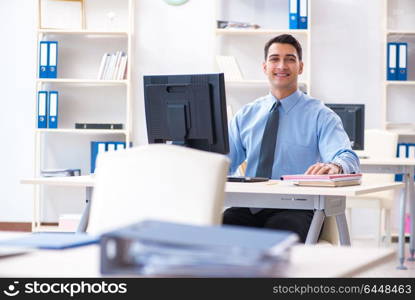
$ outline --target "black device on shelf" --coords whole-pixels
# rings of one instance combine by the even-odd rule
[[[75,129],[123,129],[123,124],[119,123],[75,123]]]
[[[365,104],[324,104],[328,107],[334,111],[340,118],[342,120],[343,126],[350,139],[353,150],[364,150],[364,138],[365,116]]]
[[[224,73],[210,74],[172,75],[158,75],[144,76],[144,95],[147,130],[149,143],[168,143],[182,145],[201,150],[225,154],[229,152],[225,88]]]

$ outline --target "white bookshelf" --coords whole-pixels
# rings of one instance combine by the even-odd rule
[[[398,133],[402,137],[415,137],[415,120],[405,113],[415,109],[415,103],[410,99],[415,91],[415,82],[410,70],[411,66],[410,63],[412,58],[410,49],[415,47],[415,23],[412,16],[415,12],[415,8],[413,1],[405,0],[383,0],[383,7],[382,28],[383,38],[382,73],[382,78],[384,78],[382,84],[382,117],[384,129]],[[387,46],[388,42],[408,42],[408,55],[407,59],[408,77],[408,81],[390,81],[386,80],[387,68]]]
[[[262,71],[263,53],[263,48],[266,42],[272,38],[281,34],[290,34],[299,40],[303,49],[303,60],[305,64],[304,72],[299,78],[299,86],[309,94],[312,94],[311,81],[311,48],[312,4],[313,0],[308,0],[308,29],[289,29],[288,20],[288,0],[261,0],[241,3],[236,0],[216,0],[216,14],[214,22],[215,48],[214,52],[216,56],[225,56],[234,57],[242,74],[241,79],[234,76],[228,79],[225,73],[227,102],[235,112],[245,104],[265,95],[269,92],[267,80]],[[244,22],[259,25],[258,29],[234,28],[217,28],[217,20],[225,21]],[[218,71],[221,71],[216,61],[214,63]]]
[[[45,11],[46,0],[37,0],[38,5],[36,31],[36,46],[38,50],[36,54],[36,74],[38,74],[39,58],[39,41],[49,40],[58,41],[58,77],[53,79],[36,77],[35,111],[37,112],[37,93],[41,90],[54,90],[59,91],[58,125],[56,129],[49,128],[41,129],[37,128],[37,113],[35,114],[34,131],[35,138],[34,161],[34,178],[40,178],[40,171],[44,168],[68,168],[64,158],[53,151],[60,148],[59,141],[71,140],[71,144],[64,149],[70,153],[83,152],[81,166],[83,166],[82,174],[89,174],[90,161],[85,161],[90,152],[89,141],[104,140],[124,141],[128,148],[131,144],[132,130],[132,80],[131,75],[133,56],[134,18],[135,0],[114,0],[102,2],[98,1],[91,2],[79,1],[82,6],[81,26],[77,28],[43,28],[42,24],[45,20],[41,13]],[[127,55],[127,67],[126,74],[123,80],[101,80],[97,79],[100,61],[104,53],[113,53],[117,51],[124,51]],[[42,226],[42,219],[43,205],[48,205],[43,199],[48,192],[47,181],[34,181],[34,219],[32,223],[32,231],[39,231],[54,227]],[[85,115],[105,115],[106,120],[88,119],[82,119],[83,122],[98,123],[123,123],[123,130],[75,129],[75,123],[80,121],[69,117],[76,118],[76,113],[83,110],[88,111]],[[109,22],[104,16],[114,8],[118,17],[119,24]],[[61,188],[69,188],[64,183]],[[101,27],[99,17],[103,18]],[[63,118],[67,121],[59,123]],[[89,15],[92,19],[89,25]],[[83,101],[73,101],[79,98]],[[91,109],[95,105],[97,110]],[[99,95],[92,99],[94,94]]]

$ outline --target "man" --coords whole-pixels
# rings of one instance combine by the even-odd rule
[[[266,177],[276,179],[283,175],[290,174],[331,174],[359,172],[359,160],[357,156],[351,149],[350,142],[339,117],[322,103],[298,90],[298,77],[303,71],[302,53],[301,44],[291,35],[283,34],[274,38],[267,42],[264,49],[265,55],[263,70],[268,79],[270,86],[270,93],[243,107],[235,116],[229,125],[230,153],[231,164],[230,172],[234,173],[243,161],[247,160],[246,176]],[[224,212],[223,223],[227,224],[270,228],[294,231],[299,235],[301,242],[305,242],[314,212],[310,210],[263,209],[231,207]]]

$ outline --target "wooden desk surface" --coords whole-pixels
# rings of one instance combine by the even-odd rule
[[[298,245],[293,247],[291,255],[291,261],[285,269],[285,276],[290,277],[351,277],[387,262],[394,258],[394,252],[392,249],[378,248],[364,248],[336,247],[329,245],[306,246],[302,245]],[[100,277],[99,268],[99,247],[95,245],[65,250],[42,250],[19,256],[0,259],[0,277]]]
[[[245,183],[227,182],[225,190],[227,192],[235,193],[286,194],[309,195],[345,196],[357,196],[369,193],[393,189],[399,189],[403,187],[403,183],[392,183],[366,184],[363,179],[363,184],[358,186],[336,187],[312,187],[296,186],[276,180],[271,180],[267,182]],[[58,185],[67,186],[90,187],[94,187],[95,177],[88,175],[83,176],[59,177],[48,177],[30,178],[21,180],[21,183],[26,184],[35,184]]]

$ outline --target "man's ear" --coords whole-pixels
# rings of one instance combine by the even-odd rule
[[[262,64],[262,69],[265,74],[266,74],[266,64],[265,60]]]
[[[303,61],[300,61],[300,65],[299,74],[302,74],[303,73],[303,69],[304,65]]]

